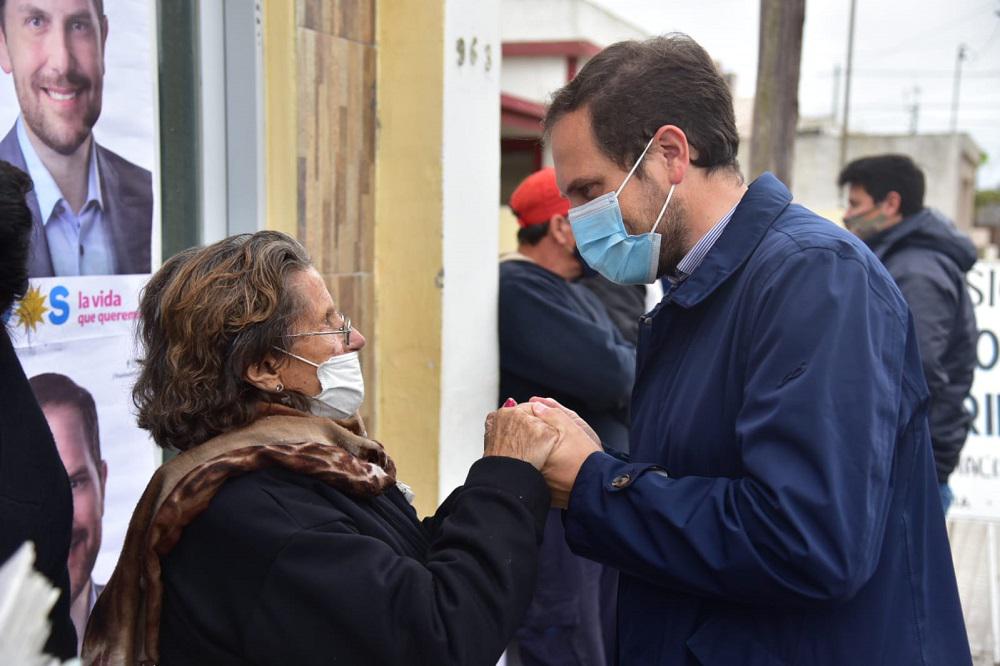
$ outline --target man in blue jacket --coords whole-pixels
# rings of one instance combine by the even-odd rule
[[[631,463],[604,453],[583,420],[551,401],[536,401],[535,414],[560,430],[560,439],[543,469],[556,504],[563,506],[566,537],[574,552],[620,569],[618,661],[624,665],[670,664],[950,665],[971,663],[935,476],[926,415],[928,398],[911,317],[903,298],[881,263],[857,238],[792,202],[789,191],[769,173],[746,186],[736,163],[738,143],[730,92],[707,53],[686,35],[669,36],[615,44],[596,56],[554,98],[545,120],[560,187],[574,206],[569,215],[580,252],[590,265],[620,283],[648,282],[667,276],[671,287],[659,305],[642,320],[632,403]]]
[[[910,158],[904,155],[887,154],[860,158],[847,165],[838,176],[839,185],[848,187],[848,206],[844,221],[847,228],[864,241],[886,267],[904,296],[913,315],[917,338],[930,397],[928,412],[932,446],[944,510],[948,509],[953,496],[947,480],[957,465],[973,418],[964,405],[974,378],[978,332],[974,310],[964,277],[977,259],[974,244],[937,211],[924,207],[925,175]]]
[[[579,412],[594,428],[607,446],[624,451],[628,445],[627,408],[634,378],[635,348],[625,341],[597,296],[577,281],[583,271],[567,216],[570,203],[560,194],[552,168],[531,173],[511,194],[510,204],[518,220],[518,251],[503,256],[500,263],[498,317],[501,403],[508,398],[520,403],[535,395],[550,395]],[[508,651],[509,662],[523,666],[597,666],[607,664],[606,643],[612,643],[616,576],[599,564],[569,552],[559,510],[553,509],[549,514],[539,558],[539,573],[532,602],[516,636],[517,645]]]

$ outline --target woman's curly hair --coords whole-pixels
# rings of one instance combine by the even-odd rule
[[[312,267],[306,251],[296,240],[280,232],[264,231],[233,236],[206,247],[186,250],[168,260],[143,289],[139,312],[140,374],[132,392],[139,426],[149,431],[157,445],[185,451],[215,436],[246,425],[254,419],[260,402],[280,402],[306,410],[307,397],[287,391],[279,395],[258,389],[244,379],[247,368],[264,360],[290,331],[303,305],[287,287],[290,275]]]

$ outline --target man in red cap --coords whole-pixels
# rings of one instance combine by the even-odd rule
[[[635,351],[618,330],[598,296],[577,282],[586,268],[578,253],[567,213],[570,206],[557,187],[553,168],[532,173],[512,194],[510,204],[519,221],[518,251],[501,257],[499,295],[500,403],[509,398],[521,403],[533,396],[550,396],[579,413],[595,429],[606,446],[625,451],[628,439],[627,408],[634,378]],[[602,621],[613,627],[614,596],[602,594],[601,578],[607,579],[602,566],[572,554],[565,541],[559,510],[552,510],[547,523],[535,595],[509,656],[510,663],[537,666],[606,664],[611,637],[602,628]]]

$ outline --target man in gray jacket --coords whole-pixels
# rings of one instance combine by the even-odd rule
[[[888,154],[858,159],[847,165],[839,175],[839,185],[848,185],[848,206],[844,220],[846,227],[864,241],[881,260],[897,283],[913,314],[923,367],[930,393],[929,420],[934,455],[945,512],[953,497],[946,481],[958,462],[972,418],[963,405],[972,383],[976,358],[977,329],[974,311],[965,282],[965,274],[976,261],[975,248],[971,241],[938,212],[923,206],[925,182],[923,173],[908,156]]]

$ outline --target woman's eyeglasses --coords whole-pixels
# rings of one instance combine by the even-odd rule
[[[342,313],[337,313],[344,323],[338,328],[330,330],[292,334],[285,336],[291,338],[306,337],[328,335],[343,335],[345,349],[350,347],[352,327],[350,318]]]

